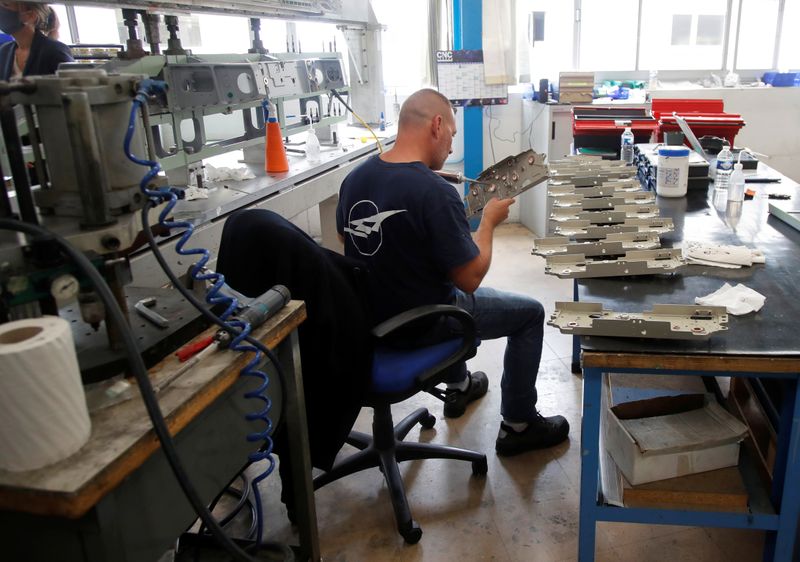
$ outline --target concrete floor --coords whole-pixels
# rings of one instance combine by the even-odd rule
[[[546,326],[544,351],[537,384],[540,410],[546,415],[565,414],[572,427],[569,441],[549,450],[533,452],[509,458],[498,458],[493,451],[499,425],[500,377],[504,340],[483,342],[469,368],[486,371],[491,382],[487,396],[469,407],[465,415],[455,420],[443,419],[441,402],[428,395],[419,395],[393,408],[395,422],[417,407],[426,406],[439,418],[433,430],[412,430],[408,439],[454,445],[486,452],[488,459],[487,477],[472,477],[469,463],[441,460],[407,462],[400,465],[413,515],[424,531],[420,543],[407,546],[396,532],[391,504],[381,473],[375,469],[356,474],[322,488],[315,494],[322,552],[326,561],[468,561],[475,560],[567,562],[577,559],[581,378],[570,372],[571,339]],[[691,561],[702,562],[735,560],[741,562],[761,560],[763,533],[715,529],[604,523],[597,526],[596,560],[620,562]],[[531,255],[533,235],[518,223],[499,227],[495,236],[493,264],[484,285],[535,296],[551,312],[555,301],[572,299],[572,282],[543,274],[544,259]],[[267,537],[282,541],[293,535],[278,499],[278,478],[269,478],[263,494],[267,508]],[[371,410],[363,409],[355,429],[370,432]]]

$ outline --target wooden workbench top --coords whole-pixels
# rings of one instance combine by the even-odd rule
[[[0,509],[71,518],[81,517],[103,497],[149,458],[160,446],[137,388],[134,398],[91,414],[92,432],[88,443],[75,454],[60,462],[37,470],[25,472],[11,472],[0,470]],[[193,368],[179,377],[157,395],[162,412],[172,435],[177,434],[234,383],[250,354],[222,351],[207,356]],[[306,318],[305,303],[292,300],[274,317],[254,332],[254,336],[270,348],[274,348]],[[156,383],[182,366],[174,355],[170,355],[150,370],[151,380]],[[202,334],[197,339],[210,335],[217,331],[215,326]]]

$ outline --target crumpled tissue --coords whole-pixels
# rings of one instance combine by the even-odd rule
[[[754,290],[740,283],[734,287],[726,282],[720,289],[708,295],[695,298],[696,304],[711,306],[725,306],[729,314],[738,315],[742,315],[759,310],[763,307],[766,297]]]
[[[256,178],[255,174],[247,167],[234,168],[226,167],[216,167],[209,164],[205,164],[204,167],[206,179],[211,182],[218,181],[226,181],[228,180],[239,181]]]
[[[727,268],[739,268],[743,266],[750,266],[754,263],[765,263],[765,256],[760,250],[748,248],[745,246],[725,245],[694,241],[685,241],[683,245],[683,256],[690,263]]]
[[[184,191],[184,200],[189,201],[200,199],[208,199],[208,194],[207,190],[198,188],[194,186],[188,186]]]

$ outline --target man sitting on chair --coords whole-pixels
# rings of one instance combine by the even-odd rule
[[[480,339],[508,338],[501,381],[502,399],[500,428],[495,449],[499,455],[511,455],[534,449],[552,446],[565,440],[570,426],[563,416],[543,417],[536,408],[537,396],[535,385],[543,344],[544,309],[536,299],[479,286],[490,267],[494,229],[507,218],[513,199],[493,199],[486,206],[473,240],[462,201],[455,189],[432,171],[441,169],[451,149],[456,127],[453,111],[447,98],[432,89],[422,89],[411,95],[403,105],[399,116],[396,142],[391,149],[366,161],[348,175],[341,186],[337,215],[337,229],[345,247],[345,255],[363,260],[369,268],[368,298],[375,324],[416,306],[435,304],[455,304],[473,315]],[[483,372],[470,373],[464,364],[448,382],[448,389],[453,390],[445,404],[445,417],[461,417],[469,403],[482,397],[488,390],[488,379]]]

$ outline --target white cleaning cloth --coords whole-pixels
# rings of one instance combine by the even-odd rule
[[[765,300],[765,296],[750,288],[740,283],[734,287],[726,282],[720,289],[708,295],[694,298],[697,304],[711,306],[725,306],[729,314],[738,315],[742,315],[759,310],[763,307]]]
[[[723,245],[694,241],[685,241],[683,245],[683,256],[690,263],[728,268],[739,268],[743,266],[750,266],[754,263],[765,263],[765,256],[760,250],[747,248],[746,246]]]

